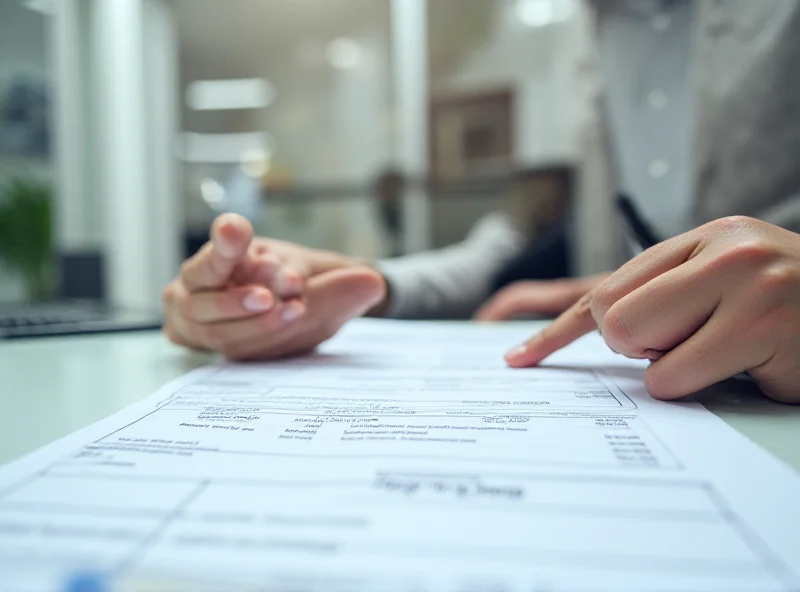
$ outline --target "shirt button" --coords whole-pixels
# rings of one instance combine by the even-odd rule
[[[652,90],[648,94],[648,103],[651,109],[658,111],[663,110],[667,106],[668,102],[668,98],[666,93],[662,88],[657,88]]]
[[[669,15],[665,14],[657,14],[652,18],[651,25],[654,30],[660,32],[665,31],[669,27],[671,23],[671,19]]]
[[[670,168],[670,163],[665,159],[654,159],[649,163],[648,167],[648,171],[650,175],[654,178],[658,179],[662,178],[669,172]]]

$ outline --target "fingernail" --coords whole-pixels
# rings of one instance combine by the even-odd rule
[[[281,314],[282,318],[285,322],[291,322],[299,318],[304,312],[304,308],[300,304],[294,305],[290,304],[283,310]]]
[[[242,304],[245,309],[255,312],[262,312],[268,310],[272,307],[274,302],[269,292],[265,290],[258,290],[250,293],[243,299]]]
[[[517,346],[510,350],[504,355],[507,360],[515,358],[526,353],[528,349],[527,344],[522,344]]]
[[[212,234],[212,239],[216,250],[225,258],[231,258],[239,256],[241,247],[240,244],[241,239],[239,230],[234,222],[226,221],[219,225],[218,233]]]
[[[276,289],[281,295],[286,296],[297,294],[299,291],[299,279],[296,274],[288,272],[282,269],[278,273],[275,280]]]

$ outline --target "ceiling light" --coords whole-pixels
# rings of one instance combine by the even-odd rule
[[[326,52],[326,56],[329,62],[333,67],[344,70],[354,68],[361,62],[363,55],[363,50],[360,44],[350,38],[342,37],[334,40],[328,45]]]
[[[226,197],[226,193],[224,188],[222,185],[212,178],[205,178],[200,182],[201,195],[204,201],[211,207],[216,210],[221,209],[224,204]]]
[[[250,149],[241,154],[241,168],[244,173],[253,178],[261,178],[268,173],[271,167],[271,157],[269,153],[262,149]]]
[[[219,134],[205,134],[190,132],[185,132],[182,137],[180,156],[185,162],[194,163],[237,164],[241,163],[243,155],[261,154],[270,155],[274,153],[275,140],[271,135],[265,132],[254,132]]]
[[[186,93],[186,104],[194,110],[222,110],[259,109],[267,106],[274,102],[277,93],[274,84],[268,80],[260,78],[217,80],[194,81],[188,85]]]
[[[531,27],[541,27],[568,20],[572,14],[572,0],[516,0],[514,7],[514,12],[517,19],[524,25]]]

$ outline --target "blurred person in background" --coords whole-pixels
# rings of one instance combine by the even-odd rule
[[[573,186],[573,171],[568,166],[542,166],[519,171],[515,176],[499,210],[486,215],[477,221],[462,242],[436,250],[384,260],[376,264],[389,286],[389,294],[382,304],[382,315],[393,318],[417,319],[436,318],[469,318],[481,303],[500,286],[522,278],[550,279],[569,275],[569,247],[567,237],[567,221]],[[545,256],[530,256],[538,252]]]
[[[769,396],[782,401],[800,401],[800,247],[800,119],[800,85],[796,84],[796,64],[800,57],[800,2],[796,0],[726,1],[652,0],[597,0],[591,2],[603,84],[603,114],[614,149],[608,154],[618,174],[617,184],[631,194],[660,234],[673,237],[635,257],[616,272],[591,278],[515,283],[500,291],[477,315],[483,319],[500,319],[533,312],[564,312],[550,327],[506,355],[511,366],[530,366],[589,331],[599,328],[611,348],[628,356],[653,360],[645,379],[650,393],[665,400],[682,396],[746,370]],[[252,239],[250,227],[240,218],[223,217],[216,221],[210,244],[183,267],[181,275],[165,292],[166,334],[178,344],[221,351],[231,358],[263,359],[307,351],[334,334],[347,319],[364,314],[391,315],[411,284],[416,305],[427,311],[458,308],[473,275],[483,272],[465,264],[456,275],[428,273],[422,283],[393,276],[391,264],[379,270],[342,256],[266,239]],[[505,238],[491,256],[509,261],[520,252],[520,236],[498,231]]]

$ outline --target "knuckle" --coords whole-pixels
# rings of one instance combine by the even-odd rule
[[[771,242],[760,238],[752,239],[740,243],[730,249],[732,256],[738,260],[747,263],[761,263],[773,260],[779,255],[779,250],[777,246]]]
[[[604,316],[602,326],[602,335],[611,348],[619,353],[626,354],[632,354],[634,353],[632,340],[633,336],[625,317],[624,311],[618,306],[612,306]]]
[[[725,216],[708,223],[712,228],[716,228],[720,230],[740,230],[743,228],[751,228],[755,225],[756,221],[755,219],[748,216],[744,216],[738,214],[731,216]]]
[[[738,233],[752,229],[758,224],[758,221],[750,217],[741,215],[733,215],[717,219],[708,223],[705,227],[716,232],[728,234],[733,233]]]
[[[616,302],[619,298],[619,291],[612,283],[605,281],[591,292],[584,295],[579,301],[579,303],[585,303],[596,318],[604,312],[610,309]]]
[[[771,266],[761,272],[758,277],[756,284],[759,291],[765,295],[774,296],[789,295],[797,293],[800,288],[800,266],[794,265],[787,263],[780,263]]]
[[[768,264],[778,257],[780,253],[778,247],[770,242],[761,238],[751,238],[753,239],[744,240],[728,247],[714,258],[711,263],[712,267],[719,269],[763,266]]]
[[[587,292],[579,298],[577,302],[573,306],[573,310],[576,316],[583,317],[587,315],[594,315],[594,311],[597,306],[596,301],[596,295],[592,292]]]

